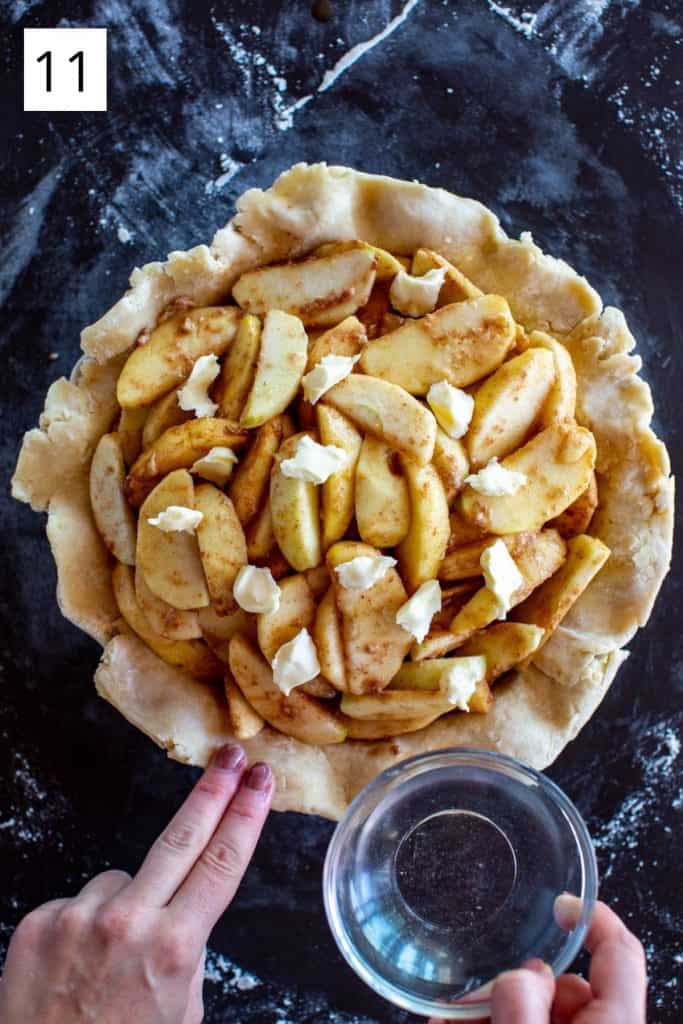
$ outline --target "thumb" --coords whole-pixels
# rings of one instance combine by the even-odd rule
[[[492,1010],[491,1016],[492,1024],[548,1024],[555,990],[555,981],[551,968],[539,961],[533,961],[523,968],[506,972],[498,976],[493,987],[491,1004]]]

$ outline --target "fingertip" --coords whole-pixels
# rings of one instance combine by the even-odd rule
[[[210,762],[210,767],[216,768],[222,771],[234,772],[243,768],[246,763],[246,755],[243,749],[239,744],[233,743],[228,743],[216,751],[213,755]]]
[[[246,776],[245,785],[250,789],[265,795],[273,788],[273,775],[270,766],[264,762],[256,762],[250,769]]]
[[[553,974],[545,969],[547,965],[538,970],[524,967],[504,972],[497,977],[493,985],[491,1001],[493,1019],[501,1024],[530,1024],[537,1021],[545,1020],[551,1006],[555,987]]]
[[[583,910],[583,901],[579,898],[567,892],[559,895],[555,900],[553,910],[555,919],[559,927],[566,931],[573,931],[577,926]]]
[[[522,969],[530,970],[539,975],[549,977],[554,977],[554,973],[550,965],[539,958],[531,958],[522,965]]]

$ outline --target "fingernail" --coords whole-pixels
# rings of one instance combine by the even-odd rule
[[[554,905],[554,915],[557,923],[563,930],[570,931],[575,929],[581,916],[582,910],[582,901],[577,897],[568,893],[563,893],[556,898]]]
[[[268,789],[271,783],[272,773],[268,764],[262,763],[257,763],[249,771],[246,784],[250,788],[257,791],[264,792]]]
[[[230,771],[236,771],[245,761],[245,754],[242,748],[236,744],[227,744],[215,753],[213,761],[215,766],[223,770]]]
[[[553,974],[552,968],[549,965],[539,958],[532,958],[522,965],[524,969],[530,970],[539,974]]]

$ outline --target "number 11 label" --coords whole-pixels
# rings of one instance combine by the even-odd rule
[[[103,28],[24,29],[24,111],[105,111],[107,107],[107,30]]]

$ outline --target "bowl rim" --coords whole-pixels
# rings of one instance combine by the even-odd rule
[[[592,840],[582,816],[568,795],[549,777],[509,755],[470,747],[450,747],[421,753],[389,767],[377,776],[358,793],[335,828],[328,847],[323,868],[323,900],[328,924],[340,952],[349,965],[365,984],[391,1003],[414,1014],[457,1020],[476,1020],[490,1013],[490,1001],[486,998],[471,1004],[450,1004],[417,996],[389,981],[368,965],[349,938],[340,912],[336,883],[340,854],[347,844],[349,830],[364,805],[372,801],[373,809],[381,803],[395,782],[435,768],[460,764],[491,769],[504,774],[515,774],[524,781],[540,788],[559,808],[568,820],[577,841],[576,849],[583,869],[582,913],[575,928],[567,934],[567,941],[550,966],[556,977],[562,974],[580,951],[598,895],[597,863]],[[488,994],[493,983],[489,982],[478,991]]]

